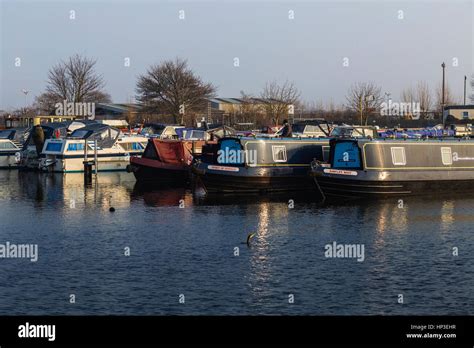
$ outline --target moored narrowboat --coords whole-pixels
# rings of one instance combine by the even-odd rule
[[[447,138],[418,140],[412,139],[403,140],[391,139],[346,139],[342,138],[330,140],[329,160],[325,162],[313,161],[311,174],[314,178],[317,186],[326,196],[361,197],[381,197],[417,194],[432,194],[436,192],[445,192],[454,193],[474,189],[474,140]]]
[[[206,144],[203,148],[203,153],[200,160],[193,165],[193,172],[197,177],[198,181],[208,193],[244,193],[277,192],[307,190],[311,183],[309,175],[310,164],[313,159],[323,160],[328,149],[329,138],[311,139],[289,138],[260,138],[248,137],[244,138],[226,137],[213,144]]]
[[[142,157],[131,157],[130,164],[127,168],[127,171],[132,172],[138,181],[173,182],[187,183],[190,178],[190,166],[194,157],[201,153],[204,140],[174,140],[168,139],[150,138],[148,142]]]
[[[220,126],[212,129],[196,128],[187,128],[183,127],[174,129],[176,137],[170,138],[163,138],[161,135],[157,136],[151,135],[142,157],[131,157],[129,166],[127,166],[127,171],[133,172],[137,180],[157,183],[164,182],[185,185],[189,183],[191,178],[191,163],[201,156],[203,146],[206,142],[212,142],[227,135],[234,135],[236,131],[231,128],[226,126]]]

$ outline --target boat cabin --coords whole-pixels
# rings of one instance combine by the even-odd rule
[[[372,126],[364,126],[342,125],[338,125],[333,128],[331,132],[331,137],[344,138],[379,138],[378,132],[376,127]]]
[[[216,144],[206,144],[203,149],[202,161],[207,163],[240,166],[305,166],[309,167],[312,160],[316,158],[323,160],[328,158],[329,148],[329,139],[325,138],[317,139],[277,138],[268,139],[251,137],[247,138],[226,137],[221,139]]]
[[[148,137],[163,139],[179,139],[178,131],[185,128],[184,126],[176,125],[169,125],[152,123],[145,124],[140,132],[141,135]]]

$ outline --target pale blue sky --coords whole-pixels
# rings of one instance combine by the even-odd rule
[[[463,76],[472,74],[474,53],[473,34],[473,1],[228,1],[23,1],[1,0],[1,57],[0,110],[23,106],[25,102],[21,89],[31,90],[28,97],[29,102],[44,90],[49,67],[77,52],[98,59],[97,71],[102,74],[114,102],[125,102],[134,95],[137,75],[143,73],[150,64],[178,56],[188,59],[190,65],[204,80],[215,83],[220,97],[239,97],[241,89],[258,95],[267,80],[290,80],[295,82],[304,100],[343,103],[348,87],[356,81],[374,81],[382,87],[383,92],[390,92],[395,100],[399,98],[401,89],[422,80],[426,81],[434,88],[441,78],[440,64],[444,60],[447,64],[448,83],[458,98],[462,98]],[[124,67],[124,57],[131,57],[131,67]],[[21,57],[21,67],[15,67],[15,57]],[[234,57],[239,57],[241,67],[234,67]],[[349,57],[349,67],[343,67],[343,57]],[[185,11],[185,20],[178,19],[180,9]],[[294,10],[294,20],[288,19],[288,10]],[[452,67],[453,58],[457,58],[460,66]],[[69,19],[71,9],[75,11],[76,19]],[[405,19],[398,19],[400,9]]]

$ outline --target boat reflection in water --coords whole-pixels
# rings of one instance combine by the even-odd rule
[[[111,206],[125,208],[130,206],[130,197],[134,183],[133,176],[124,172],[102,173],[94,177],[92,185],[84,185],[84,178],[83,174],[75,173],[62,174],[56,173],[45,174],[36,172],[18,172],[18,191],[19,196],[36,202],[38,206],[47,206],[52,203],[60,203],[66,208],[72,208],[73,209],[90,205],[102,206],[104,210],[108,210]]]
[[[192,205],[192,196],[189,190],[179,183],[175,184],[167,183],[167,184],[135,182],[132,196],[134,200],[138,200],[143,199],[144,203],[149,206],[159,207],[164,206],[175,206],[188,207]]]
[[[0,170],[0,218],[4,240],[26,241],[40,245],[40,259],[33,273],[27,263],[5,263],[3,271],[16,272],[19,281],[6,283],[0,303],[5,312],[16,314],[133,315],[253,315],[257,314],[300,315],[373,315],[378,314],[411,315],[473,314],[472,295],[474,254],[468,252],[473,244],[474,197],[393,197],[389,199],[318,203],[312,196],[282,195],[255,196],[213,195],[202,197],[185,188],[139,186],[130,173],[98,173],[97,183],[85,187],[82,174],[46,174]],[[325,245],[334,243],[364,244],[365,260],[325,258]],[[61,300],[70,286],[72,273],[75,288],[80,288],[84,301],[73,307]],[[186,307],[176,303],[176,289],[186,290]],[[407,305],[398,305],[396,295],[403,292]],[[132,258],[123,258],[123,248],[131,246]],[[459,248],[459,257],[452,256],[453,247]],[[246,240],[250,233],[255,234],[247,247]],[[28,296],[37,290],[42,296]],[[289,303],[291,293],[296,301]],[[113,205],[117,212],[108,212]],[[238,246],[239,256],[233,255]]]

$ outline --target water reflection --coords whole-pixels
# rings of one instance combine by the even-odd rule
[[[111,313],[132,314],[175,313],[196,314],[375,314],[386,313],[407,314],[472,312],[466,301],[472,297],[474,253],[469,252],[474,244],[474,235],[470,232],[474,218],[474,199],[469,197],[403,197],[403,205],[397,200],[334,202],[322,204],[313,195],[285,194],[261,196],[201,195],[188,188],[136,183],[132,175],[125,173],[100,173],[93,185],[85,186],[82,175],[7,172],[0,172],[0,219],[4,227],[0,233],[5,240],[18,239],[37,242],[41,245],[42,258],[33,275],[26,264],[11,263],[0,269],[0,277],[19,276],[22,286],[6,285],[9,296],[0,297],[0,307],[15,311],[11,303],[22,303],[25,313],[44,313],[44,302],[62,313],[71,314],[71,307],[56,304],[71,281],[89,294],[82,314],[99,314],[105,309]],[[333,242],[365,244],[366,258],[362,263],[352,260],[329,260],[324,257],[324,244]],[[153,300],[174,297],[177,288],[189,291],[190,305],[177,309],[172,302]],[[386,295],[402,289],[411,303],[406,306],[392,306]],[[133,257],[124,262],[120,254],[124,245],[131,245]],[[289,307],[286,295],[297,291],[296,304]],[[245,244],[245,237],[252,232],[256,233],[249,249]],[[453,259],[451,246],[459,247],[460,257]],[[96,289],[115,289],[105,297]],[[234,246],[240,247],[240,257],[233,257]],[[118,211],[112,214],[107,210],[113,205]],[[30,296],[40,290],[41,296]]]
[[[84,185],[83,174],[50,174],[31,172],[17,172],[17,178],[11,178],[9,190],[12,199],[24,199],[34,201],[34,206],[40,209],[49,205],[62,203],[62,208],[67,209],[82,206],[93,205],[102,207],[106,209],[111,206],[115,205],[128,206],[134,182],[130,180],[130,175],[126,173],[109,173],[95,176],[92,185]]]
[[[133,200],[137,200],[142,199],[146,205],[155,207],[166,206],[176,206],[187,207],[191,206],[193,201],[190,191],[186,188],[178,185],[174,186],[159,184],[145,184],[137,182],[134,187],[132,197]]]
[[[250,285],[250,290],[254,295],[256,301],[259,302],[263,300],[265,296],[269,296],[270,291],[268,284],[272,275],[272,262],[270,254],[269,256],[270,243],[269,239],[270,207],[269,203],[262,203],[258,205],[258,225],[256,233],[255,241],[251,241],[251,256],[250,261],[251,273],[249,287]]]
[[[442,231],[449,232],[450,228],[454,222],[454,202],[450,200],[448,200],[443,202],[440,215],[441,217],[442,227]]]

